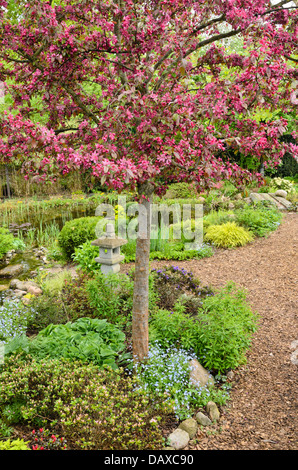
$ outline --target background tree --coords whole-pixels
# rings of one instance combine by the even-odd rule
[[[30,0],[19,4],[20,14],[12,14],[5,0],[0,0],[0,80],[6,83],[7,98],[0,121],[0,158],[3,163],[21,163],[25,177],[44,179],[76,169],[88,172],[103,185],[122,191],[127,188],[137,191],[139,199],[148,210],[147,232],[138,238],[136,252],[135,291],[133,310],[133,354],[142,361],[148,353],[148,298],[150,202],[154,193],[162,194],[169,182],[192,180],[202,189],[226,177],[239,184],[259,177],[218,156],[221,151],[230,148],[277,165],[286,150],[297,156],[297,146],[279,142],[287,127],[287,119],[279,118],[263,123],[252,118],[255,111],[281,109],[286,113],[297,109],[297,6],[284,0],[273,5],[267,0],[162,0],[90,0],[50,1]],[[225,39],[241,37],[241,46],[234,52],[225,47]]]

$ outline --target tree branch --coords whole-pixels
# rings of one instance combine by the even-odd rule
[[[287,58],[287,59],[295,62],[298,63],[298,59],[291,57],[285,54],[284,57]]]
[[[84,104],[76,93],[64,83],[60,83],[60,85],[68,94],[72,96],[73,100],[86,116],[90,118],[97,124],[99,124],[99,121],[97,117],[93,112],[89,110],[85,104]],[[20,55],[21,55],[27,59],[32,65],[34,67],[43,72],[44,68],[34,59],[35,58],[30,56],[20,49],[19,51]]]
[[[54,131],[56,135],[57,135],[64,132],[71,131],[75,131],[79,130],[79,128],[69,127],[71,128],[66,128],[58,129]]]
[[[272,12],[283,10],[284,8],[279,8],[282,7],[282,6],[290,3],[290,0],[283,0],[278,3],[271,6],[273,7],[271,9],[264,12],[261,16],[263,16]],[[291,7],[289,8],[285,8],[285,9],[296,8],[298,7]],[[296,5],[298,4],[295,1]]]
[[[30,61],[26,60],[15,59],[8,56],[4,57],[6,56],[0,56],[0,58],[1,58],[8,61],[19,63],[25,63],[29,64],[29,62]]]
[[[216,23],[219,22],[223,21],[225,18],[225,14],[222,14],[220,17],[213,19],[205,23],[204,23],[194,30],[190,36],[191,37],[197,33],[198,32],[206,28],[211,25]]]
[[[167,69],[161,76],[159,80],[154,88],[159,89],[162,83],[166,77],[171,71],[181,60],[197,50],[207,45],[220,40],[223,39],[237,35],[241,30],[239,27],[237,30],[233,30],[229,32],[225,33],[218,34],[209,38],[199,42],[196,46],[189,48],[183,56],[182,55],[171,64],[169,65]]]

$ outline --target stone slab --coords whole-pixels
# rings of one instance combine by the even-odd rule
[[[103,265],[111,265],[118,264],[124,260],[125,258],[125,256],[123,255],[117,255],[110,259],[99,257],[95,258],[95,261]]]
[[[279,210],[285,210],[291,207],[291,202],[283,198],[270,193],[251,193],[249,197],[252,202],[257,202],[266,201],[270,202],[276,206]]]
[[[280,196],[272,195],[271,195],[273,199],[274,199],[281,204],[286,208],[288,209],[289,208],[292,206],[292,203],[286,199]]]
[[[91,242],[91,245],[100,247],[105,248],[114,248],[122,246],[126,244],[127,242],[127,240],[118,238],[117,237],[115,238],[100,238],[95,240]]]

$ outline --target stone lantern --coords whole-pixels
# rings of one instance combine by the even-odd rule
[[[116,237],[113,224],[107,224],[106,228],[106,232],[104,236],[93,241],[91,245],[99,247],[99,257],[95,258],[95,262],[101,263],[101,272],[105,275],[112,273],[118,273],[120,270],[120,263],[125,257],[120,254],[120,247],[127,243],[127,240]]]

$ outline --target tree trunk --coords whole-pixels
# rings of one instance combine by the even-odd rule
[[[6,182],[7,188],[7,197],[9,198],[11,197],[10,188],[9,172],[8,167],[9,166],[5,165]]]
[[[148,313],[149,299],[149,265],[150,243],[151,213],[151,206],[153,190],[153,186],[149,183],[140,186],[139,193],[147,198],[142,200],[141,205],[144,210],[144,217],[139,215],[139,231],[137,239],[136,248],[135,276],[134,283],[133,307],[132,326],[133,357],[135,362],[143,362],[148,357],[149,341]]]

